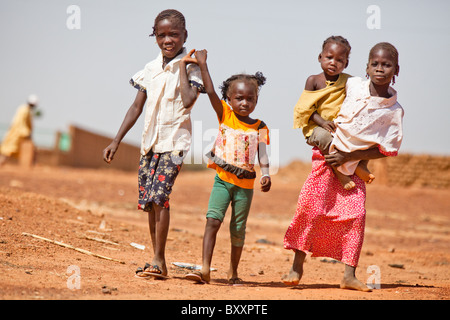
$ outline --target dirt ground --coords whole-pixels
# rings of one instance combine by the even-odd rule
[[[298,287],[286,287],[280,279],[290,268],[294,254],[282,247],[284,234],[295,211],[298,195],[310,169],[308,165],[282,168],[273,178],[272,190],[267,194],[256,190],[248,223],[246,244],[242,256],[239,275],[245,282],[239,285],[227,285],[226,273],[229,263],[230,244],[227,219],[219,232],[213,262],[212,282],[208,285],[196,284],[183,278],[189,269],[174,266],[174,262],[201,264],[201,248],[206,210],[214,174],[212,170],[195,171],[183,170],[179,176],[171,200],[171,224],[166,254],[170,278],[166,280],[143,280],[134,277],[135,269],[151,261],[152,251],[146,215],[136,209],[137,174],[104,169],[99,170],[38,166],[25,170],[11,163],[0,168],[0,299],[7,300],[113,300],[145,299],[154,300],[322,300],[448,300],[450,296],[450,190],[389,187],[374,183],[368,186],[366,232],[357,277],[365,283],[381,282],[380,288],[368,293],[339,289],[344,267],[342,263],[329,259],[307,257],[303,279]],[[32,234],[88,251],[115,260],[108,260],[27,235]],[[144,250],[133,247],[131,243],[145,245]]]

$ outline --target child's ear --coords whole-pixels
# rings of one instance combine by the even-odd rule
[[[188,36],[188,32],[186,29],[184,31],[185,33],[184,44],[187,40]]]
[[[400,66],[398,65],[397,64],[396,71],[395,75],[398,76],[400,70]]]
[[[319,63],[322,58],[322,54],[320,53],[318,57],[318,58]]]

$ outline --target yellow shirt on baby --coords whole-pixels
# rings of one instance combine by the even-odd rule
[[[325,120],[330,121],[334,120],[338,114],[341,106],[345,98],[345,88],[347,80],[350,76],[349,74],[341,73],[336,82],[327,83],[326,87],[320,90],[312,91],[304,90],[294,108],[294,128],[301,128],[305,137],[309,137],[312,133],[313,129],[318,126],[314,121],[310,120],[311,115],[316,112]]]
[[[207,154],[209,160],[208,167],[215,169],[220,179],[227,182],[246,189],[253,189],[254,182],[256,175],[254,168],[255,161],[258,151],[258,147],[259,143],[269,144],[269,130],[263,121],[258,120],[253,124],[248,124],[239,120],[231,108],[226,102],[222,100],[223,112],[222,119],[219,119],[219,132],[212,151]]]

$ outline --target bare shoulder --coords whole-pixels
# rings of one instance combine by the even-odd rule
[[[309,76],[306,81],[305,88],[305,90],[311,91],[315,91],[321,89],[325,87],[325,82],[324,77],[322,72],[321,74],[313,75]]]

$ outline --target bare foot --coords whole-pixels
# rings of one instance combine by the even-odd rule
[[[303,273],[303,264],[305,260],[306,256],[305,252],[299,250],[295,250],[294,260],[291,268],[289,272],[289,274],[283,276],[281,280],[285,285],[292,286],[297,286],[300,281],[302,277]]]
[[[372,183],[375,178],[375,177],[368,169],[367,165],[367,161],[360,161],[358,165],[355,170],[355,174],[368,184]]]
[[[336,176],[344,188],[345,190],[349,190],[353,189],[356,185],[354,181],[348,176],[343,174],[336,169],[333,169],[333,172],[334,170]]]
[[[283,276],[281,280],[282,280],[283,283],[288,286],[294,286],[298,285],[302,277],[303,271],[304,270],[300,270],[300,272],[296,271],[291,268],[289,274]]]
[[[372,290],[360,281],[354,277],[350,277],[348,278],[344,277],[341,282],[340,284],[340,288],[343,289],[348,289],[361,291],[366,292],[371,292]]]

